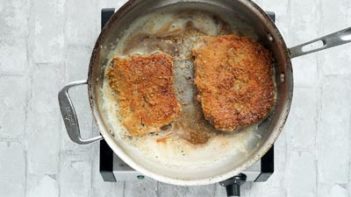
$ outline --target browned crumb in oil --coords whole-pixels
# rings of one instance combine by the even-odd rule
[[[178,120],[173,123],[174,125],[174,134],[180,138],[185,140],[191,143],[191,144],[198,145],[207,143],[210,138],[215,134],[212,130],[212,126],[208,124],[207,123],[204,118],[201,112],[201,108],[198,102],[195,100],[193,105],[183,106],[181,114]]]
[[[170,133],[167,134],[163,136],[156,139],[156,142],[159,143],[167,143],[167,141],[172,135],[171,131]]]
[[[191,143],[192,144],[196,145],[203,144],[207,143],[211,136],[206,133],[201,131],[191,130],[193,131],[182,132],[184,133],[178,134],[180,138],[181,138]]]

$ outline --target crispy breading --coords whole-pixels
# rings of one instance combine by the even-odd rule
[[[131,136],[138,136],[153,132],[160,131],[160,127],[168,124],[175,120],[179,114],[181,109],[176,97],[173,87],[173,60],[171,56],[163,53],[153,53],[155,54],[140,56],[142,55],[137,55],[126,58],[115,57],[110,68],[107,72],[110,87],[116,92],[116,96],[119,104],[121,120],[122,124],[126,127]]]
[[[247,37],[242,37],[235,35],[225,35],[221,36],[203,36],[197,47],[193,49],[193,54],[195,58],[195,84],[198,90],[198,96],[197,98],[200,103],[205,117],[216,129],[224,131],[231,132],[258,122],[268,115],[274,104],[274,87],[272,75],[272,58],[271,53],[260,44]]]

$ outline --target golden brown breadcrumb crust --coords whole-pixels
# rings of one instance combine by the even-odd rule
[[[119,105],[122,124],[126,127],[131,136],[138,136],[153,132],[159,131],[161,127],[170,123],[179,115],[181,109],[173,89],[173,61],[172,57],[163,53],[157,53],[149,55],[141,56],[137,55],[126,58],[115,57],[110,68],[107,72],[110,87],[116,92]]]
[[[198,99],[201,104],[203,112],[205,117],[216,129],[229,132],[255,123],[266,117],[270,111],[274,103],[274,86],[272,76],[272,58],[271,53],[260,44],[248,38],[234,35],[225,35],[223,36],[203,36],[198,47],[193,49],[193,54],[195,58],[195,84],[198,90]]]

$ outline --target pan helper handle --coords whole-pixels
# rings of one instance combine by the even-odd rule
[[[351,27],[349,27],[349,28],[336,32],[320,38],[313,40],[297,46],[293,47],[289,49],[291,59],[292,58],[297,57],[311,53],[312,53],[326,49],[337,46],[345,44],[351,42]]]
[[[84,85],[88,84],[87,83],[86,79],[85,81],[79,81],[73,82],[67,85],[59,92],[58,97],[61,112],[65,125],[68,134],[71,140],[78,144],[88,144],[97,141],[101,140],[103,138],[100,135],[89,139],[83,139],[81,138],[79,125],[75,109],[69,95],[69,89],[76,86]]]

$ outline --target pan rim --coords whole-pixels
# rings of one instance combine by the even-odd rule
[[[101,32],[96,42],[90,62],[88,78],[88,91],[91,110],[93,111],[93,116],[101,134],[113,151],[119,157],[131,167],[148,177],[155,179],[159,181],[171,184],[184,186],[199,185],[205,185],[219,182],[235,176],[259,160],[272,146],[283,129],[289,113],[291,105],[293,93],[293,76],[291,63],[288,51],[288,49],[282,36],[275,24],[271,21],[269,17],[260,7],[250,0],[238,0],[249,9],[251,10],[264,21],[267,21],[267,26],[270,26],[273,32],[272,36],[280,43],[281,50],[284,54],[286,61],[287,73],[286,73],[288,84],[287,98],[283,102],[283,107],[278,120],[273,129],[271,134],[258,150],[254,153],[252,158],[250,158],[237,167],[224,173],[212,177],[188,179],[181,179],[165,176],[154,172],[143,167],[142,165],[138,164],[119,147],[105,126],[100,113],[96,104],[94,80],[92,77],[92,70],[97,61],[94,55],[99,52],[101,42],[108,26],[122,14],[126,12],[138,2],[138,0],[133,0],[128,2],[119,9]]]

